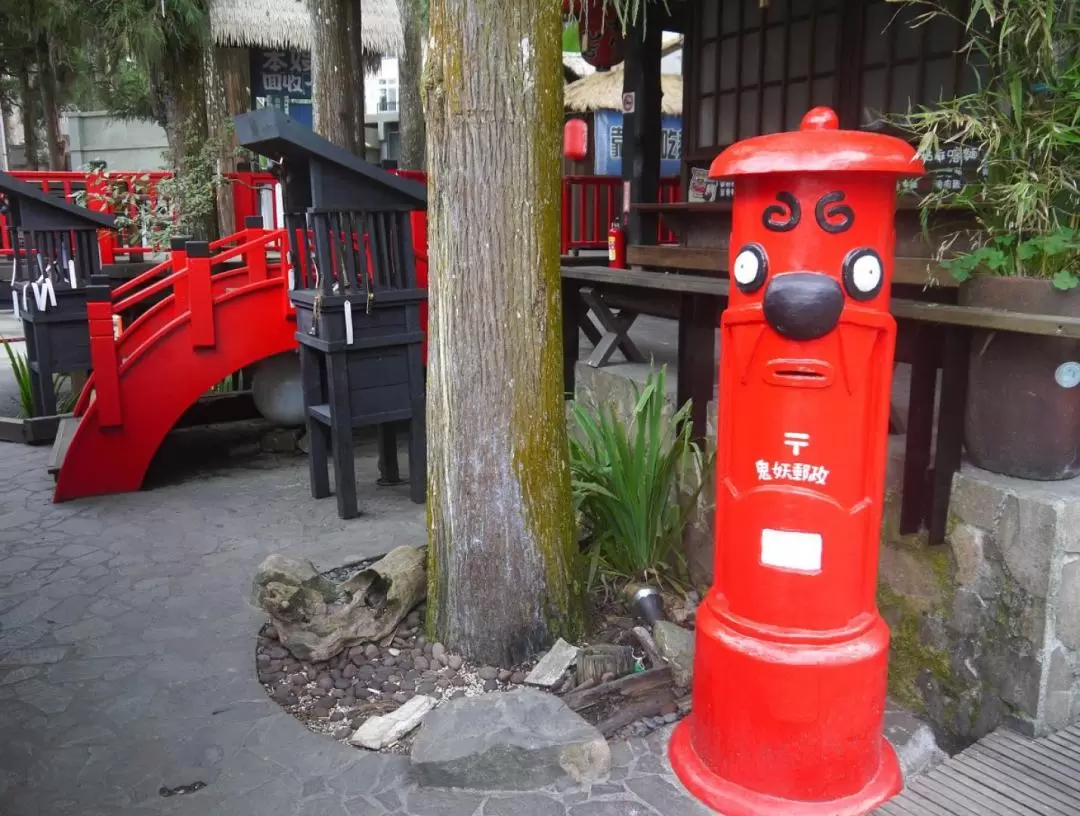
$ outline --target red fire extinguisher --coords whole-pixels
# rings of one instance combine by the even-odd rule
[[[609,263],[609,267],[614,268],[623,269],[627,269],[626,258],[625,233],[620,221],[617,217],[612,223],[608,235]]]

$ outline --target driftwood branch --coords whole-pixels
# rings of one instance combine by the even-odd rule
[[[563,700],[571,709],[578,711],[609,694],[615,694],[629,698],[639,698],[659,688],[668,687],[674,682],[670,666],[629,675],[603,684],[584,689],[577,690],[564,695]]]
[[[668,665],[668,662],[660,656],[655,642],[648,630],[641,626],[635,626],[631,631],[645,652],[653,668],[660,668]]]
[[[654,692],[644,699],[623,707],[606,720],[597,725],[597,729],[606,737],[641,718],[659,715],[664,707],[669,705],[675,701],[674,695],[671,688],[662,688]]]

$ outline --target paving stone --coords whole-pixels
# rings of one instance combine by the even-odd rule
[[[572,806],[569,811],[569,816],[657,816],[656,811],[636,800],[630,799],[611,799],[609,800],[587,802]],[[672,816],[683,816],[683,811],[674,811]]]
[[[678,814],[678,816],[713,816],[713,811],[695,800],[690,798],[674,784],[661,776],[656,775],[632,779],[625,783],[628,789],[650,805],[661,814]]]
[[[409,816],[473,816],[482,801],[480,796],[472,793],[444,790],[421,789],[411,790],[406,796],[406,808]]]
[[[566,810],[562,803],[551,797],[538,794],[524,794],[513,797],[494,797],[486,801],[483,808],[483,816],[564,816]]]

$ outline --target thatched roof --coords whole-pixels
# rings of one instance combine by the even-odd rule
[[[211,28],[214,40],[218,45],[263,48],[277,48],[310,51],[312,43],[311,29],[306,0],[211,0]],[[398,53],[402,46],[402,28],[396,0],[363,0],[362,13],[362,32],[365,51],[383,54]]]
[[[621,110],[624,77],[623,63],[607,71],[598,71],[566,85],[564,91],[564,104],[567,111],[583,113],[600,110]],[[674,74],[665,74],[661,76],[662,94],[662,114],[678,116],[682,114],[683,88],[682,76]]]

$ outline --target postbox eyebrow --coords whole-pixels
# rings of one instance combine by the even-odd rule
[[[845,232],[854,224],[855,214],[852,208],[845,204],[837,204],[845,199],[845,194],[841,191],[833,191],[822,196],[815,208],[815,220],[822,230],[831,234],[837,234]]]
[[[781,205],[773,204],[765,209],[762,216],[762,221],[765,228],[771,231],[780,232],[786,232],[792,230],[801,222],[801,207],[797,199],[791,192],[782,191],[776,194],[776,199]],[[782,221],[774,220],[778,217],[787,219]]]

